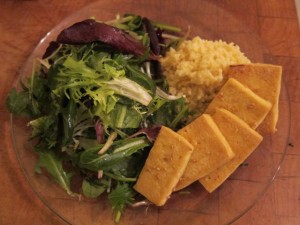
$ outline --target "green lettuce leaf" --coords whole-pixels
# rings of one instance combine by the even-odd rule
[[[111,126],[117,128],[138,128],[143,118],[140,112],[139,112],[132,106],[119,103],[117,103],[111,113]]]
[[[87,197],[92,198],[96,198],[102,194],[105,190],[106,188],[102,185],[100,185],[94,184],[86,180],[83,180],[82,184],[82,188],[83,194]]]

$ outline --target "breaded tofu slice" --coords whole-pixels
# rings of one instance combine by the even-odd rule
[[[227,76],[233,78],[237,80],[246,86],[254,92],[254,93],[268,101],[272,104],[272,108],[264,120],[256,130],[261,134],[265,134],[272,133],[276,132],[276,127],[278,119],[278,109],[280,90],[281,86],[282,72],[282,67],[277,65],[265,64],[261,64],[257,63],[257,64],[242,65],[238,65],[230,66]]]
[[[160,131],[154,144],[149,154],[144,166],[134,187],[135,190],[144,196],[153,203],[158,206],[163,206],[168,199],[183,173],[189,160],[194,147],[183,137],[177,133],[168,128],[163,126]]]
[[[205,113],[214,114],[217,108],[223,108],[231,112],[239,117],[248,124],[251,128],[256,129],[261,123],[269,112],[271,108],[271,103],[267,101],[260,97],[248,88],[235,79],[230,77],[209,105]]]
[[[207,191],[212,192],[223,183],[256,148],[259,145],[263,138],[259,133],[249,127],[245,122],[235,115],[228,111],[224,109],[217,109],[215,114],[212,117],[213,119],[228,142],[235,155],[235,157],[227,163],[213,171],[213,172],[199,180],[202,185],[204,186]]]
[[[176,191],[181,189],[187,186],[213,171],[234,157],[234,154],[231,148],[219,129],[209,114],[203,114],[191,123],[178,131],[178,133],[190,142],[194,147],[194,149],[184,173],[175,188]]]

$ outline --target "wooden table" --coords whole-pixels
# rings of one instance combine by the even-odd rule
[[[0,8],[0,107],[1,116],[0,121],[2,135],[1,140],[0,175],[1,179],[0,192],[0,224],[6,225],[11,224],[62,224],[62,222],[43,205],[30,188],[22,173],[11,144],[9,114],[5,107],[5,100],[7,93],[11,87],[20,67],[29,55],[33,48],[44,35],[50,29],[68,15],[95,0],[2,0]],[[215,0],[211,3],[224,7],[257,31],[265,42],[270,52],[283,67],[285,72],[288,76],[284,77],[290,97],[291,109],[291,125],[289,145],[286,156],[278,176],[266,193],[251,210],[236,222],[233,224],[254,225],[295,225],[300,224],[300,136],[300,127],[300,34],[294,0]],[[230,21],[225,22],[230,26]]]

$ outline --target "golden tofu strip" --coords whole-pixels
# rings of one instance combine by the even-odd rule
[[[185,127],[178,131],[178,133],[185,138],[194,146],[194,150],[191,156],[187,166],[183,175],[176,186],[175,191],[179,190],[185,187],[198,180],[202,177],[208,174],[233,158],[234,154],[231,148],[219,129],[209,114],[203,114],[191,123]]]
[[[168,198],[171,194],[183,173],[190,158],[191,154],[193,150],[193,146],[184,138],[175,132],[168,128],[163,126],[160,131],[158,136],[151,150],[134,188],[138,192],[144,196],[150,201],[156,205],[160,206],[164,205]]]
[[[217,109],[215,114],[212,116],[219,128],[231,147],[231,148],[235,154],[235,157],[227,163],[212,172],[208,175],[200,179],[200,183],[204,186],[207,191],[212,192],[223,183],[256,148],[260,143],[263,139],[261,135],[254,130],[250,128],[247,124],[238,117],[230,112],[224,109]]]
[[[228,80],[218,93],[211,103],[209,105],[205,113],[214,114],[217,108],[223,108],[231,112],[239,117],[248,124],[251,128],[256,129],[261,123],[269,112],[271,108],[271,103],[265,100],[257,95],[238,81],[230,77]]]
[[[233,78],[237,80],[250,89],[256,94],[264,99],[268,101],[272,104],[272,108],[264,120],[256,130],[261,134],[265,134],[272,133],[276,132],[276,127],[278,119],[278,109],[280,90],[281,86],[282,72],[282,67],[280,66],[268,64],[262,64],[258,63],[256,64],[242,65],[238,65],[230,66],[227,75],[229,78]]]

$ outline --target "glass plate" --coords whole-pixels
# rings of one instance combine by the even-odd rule
[[[281,91],[279,107],[280,114],[277,133],[265,137],[262,143],[246,161],[225,183],[212,194],[208,193],[197,183],[188,188],[189,194],[173,194],[164,207],[157,207],[153,206],[134,208],[127,208],[119,224],[139,224],[160,225],[175,224],[179,225],[208,224],[212,225],[232,223],[248,211],[266,191],[275,177],[285,154],[290,129],[289,100],[286,88],[283,82]],[[37,56],[41,57],[50,41],[55,39],[59,32],[64,28],[84,19],[94,16],[100,20],[111,20],[115,15],[130,12],[142,15],[158,21],[175,25],[185,29],[190,28],[190,37],[198,35],[203,38],[215,40],[220,39],[238,44],[243,52],[254,62],[276,63],[269,54],[258,35],[245,24],[241,23],[238,19],[223,8],[218,7],[215,3],[207,1],[193,1],[193,3],[184,1],[175,1],[171,4],[167,1],[160,1],[159,4],[148,1],[142,1],[138,3],[131,1],[100,1],[88,6],[65,19],[48,33],[39,43],[21,70],[19,79],[23,79],[31,74],[32,60]],[[14,148],[25,175],[30,185],[39,198],[44,202],[46,206],[68,224],[114,224],[111,208],[104,197],[96,200],[79,200],[69,196],[47,176],[34,174],[34,167],[38,157],[33,153],[31,144],[28,140],[29,130],[24,119],[15,118],[12,114],[11,123]]]

